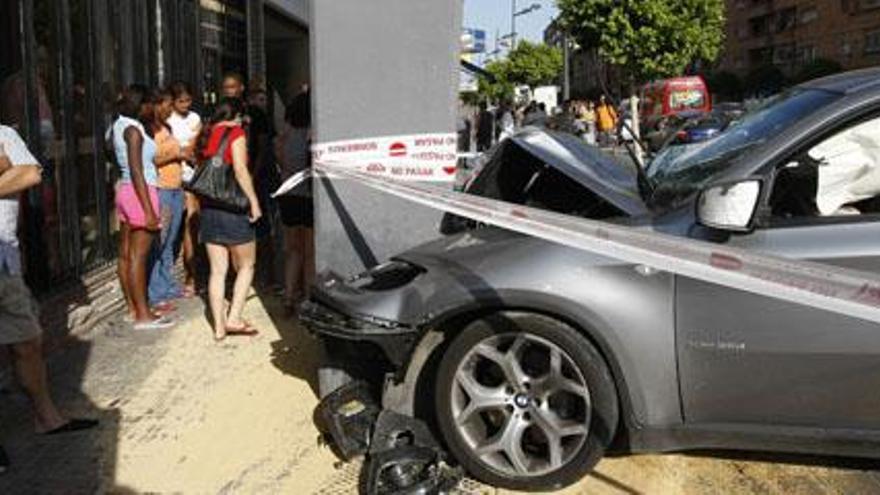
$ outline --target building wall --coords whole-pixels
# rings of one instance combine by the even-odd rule
[[[310,29],[315,139],[324,142],[351,138],[453,131],[457,106],[458,60],[463,8],[461,1],[413,0],[336,0],[312,2]],[[329,179],[316,184],[316,249],[319,269],[331,268],[341,273],[357,272],[402,250],[438,236],[440,212],[389,196],[349,181]]]
[[[727,0],[727,22],[725,47],[719,67],[743,76],[756,67],[771,63],[790,76],[796,74],[799,69],[814,59],[821,58],[837,61],[847,70],[880,64],[880,0]]]

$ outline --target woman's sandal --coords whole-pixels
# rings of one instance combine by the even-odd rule
[[[164,301],[155,305],[151,308],[154,313],[162,316],[167,315],[174,312],[178,309],[176,305],[169,301]]]
[[[175,320],[165,317],[161,317],[155,319],[133,323],[134,330],[159,330],[168,329],[176,325]]]
[[[182,289],[181,294],[181,298],[186,299],[190,299],[196,297],[197,293],[196,288],[191,286],[187,286]]]
[[[255,328],[246,320],[242,320],[242,326],[234,326],[226,325],[226,336],[255,336],[259,334],[259,331]]]

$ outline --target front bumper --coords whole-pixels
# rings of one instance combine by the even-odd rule
[[[322,294],[316,294],[313,299],[302,304],[300,308],[300,321],[310,333],[324,340],[341,341],[351,346],[363,345],[378,348],[390,364],[396,369],[403,368],[418,340],[418,330],[398,323],[361,315],[348,315],[335,309],[329,304],[322,302]]]

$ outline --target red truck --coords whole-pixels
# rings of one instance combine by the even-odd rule
[[[708,88],[702,77],[698,76],[687,76],[655,81],[644,86],[641,91],[640,99],[640,118],[644,129],[653,129],[661,118],[685,113],[689,114],[706,113],[711,112],[711,99]]]

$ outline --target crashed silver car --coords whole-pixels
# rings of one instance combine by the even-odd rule
[[[328,368],[347,376],[372,380],[384,409],[427,420],[454,458],[474,477],[495,486],[531,490],[558,488],[577,481],[608,451],[637,452],[694,449],[753,449],[880,458],[880,330],[876,323],[624,262],[451,216],[443,222],[447,235],[349,279],[324,273],[303,313],[303,322],[326,343]],[[470,193],[592,219],[873,272],[880,270],[880,68],[834,76],[795,87],[710,141],[661,153],[642,172],[566,135],[528,130],[500,144],[468,189]],[[743,194],[721,194],[740,187]]]

